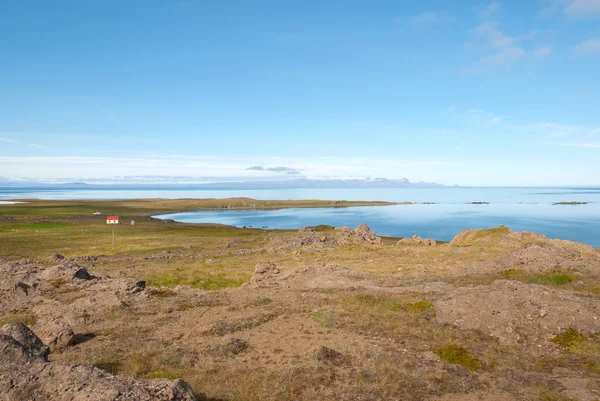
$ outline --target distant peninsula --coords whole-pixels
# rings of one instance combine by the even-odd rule
[[[405,178],[399,179],[373,178],[375,179],[304,179],[282,180],[242,181],[219,182],[205,183],[183,182],[169,183],[168,181],[156,182],[107,181],[107,183],[90,183],[81,181],[64,183],[33,181],[0,180],[0,187],[7,188],[34,189],[126,189],[145,189],[188,190],[192,189],[217,190],[221,189],[225,190],[250,189],[258,190],[265,189],[321,188],[441,188],[447,186],[432,182],[412,182]]]

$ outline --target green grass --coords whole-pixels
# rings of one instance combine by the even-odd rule
[[[0,228],[0,232],[6,232],[18,230],[48,230],[59,229],[73,226],[71,223],[57,222],[38,222],[40,223],[35,223],[23,225],[24,224],[18,225],[5,225]]]
[[[521,281],[526,283],[558,286],[567,284],[580,279],[579,277],[566,272],[554,271],[542,274],[538,273],[530,273],[520,269],[510,269],[499,273],[502,278]]]
[[[326,327],[331,327],[333,323],[332,317],[327,313],[323,312],[311,312],[309,315],[311,319],[321,324]]]
[[[235,288],[240,286],[248,281],[250,277],[237,278],[233,278],[217,275],[207,275],[200,277],[181,275],[176,273],[164,274],[156,274],[149,277],[146,281],[149,286],[156,287],[174,287],[178,285],[188,285],[194,288],[205,290],[218,290],[226,288]]]
[[[471,355],[466,349],[453,345],[449,345],[449,346],[442,348],[437,349],[433,352],[438,355],[441,359],[450,363],[459,365],[470,371],[477,371],[481,369],[482,365],[481,361],[477,358]]]
[[[406,311],[415,313],[420,312],[424,312],[430,309],[434,306],[431,302],[421,300],[413,302],[383,295],[363,294],[353,296],[355,297],[348,302],[364,306],[371,308],[382,309],[390,311]]]
[[[546,285],[563,285],[573,281],[577,281],[578,277],[573,275],[557,273],[550,273],[538,277],[534,279],[535,283]]]

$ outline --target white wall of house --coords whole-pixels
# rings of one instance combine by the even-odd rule
[[[107,220],[107,224],[119,224],[119,220]]]

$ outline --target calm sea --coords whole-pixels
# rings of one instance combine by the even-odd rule
[[[145,198],[201,198],[250,197],[258,199],[280,199],[377,200],[385,201],[414,202],[418,204],[377,207],[357,207],[334,209],[290,209],[266,211],[201,211],[158,216],[183,222],[212,222],[240,226],[265,227],[275,229],[299,228],[303,226],[323,224],[354,227],[365,222],[379,235],[402,237],[416,235],[448,241],[460,231],[471,228],[487,228],[503,224],[515,230],[525,230],[539,232],[551,237],[574,240],[600,248],[600,187],[558,188],[413,188],[387,189],[317,189],[253,190],[145,190],[125,189],[115,190],[93,189],[28,190],[0,189],[0,200],[31,198],[50,199],[122,199]],[[569,201],[588,202],[583,205],[564,206],[552,203]],[[488,204],[471,204],[471,202],[488,202]],[[435,202],[435,204],[421,204],[425,202]]]

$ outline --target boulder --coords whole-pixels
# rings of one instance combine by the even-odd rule
[[[11,322],[0,327],[0,335],[4,335],[12,338],[12,339],[20,344],[22,350],[34,357],[46,360],[49,353],[49,349],[27,326],[19,322]]]
[[[36,330],[41,340],[53,350],[67,347],[75,344],[75,335],[71,326],[65,322],[60,320],[51,320],[40,326],[40,328]]]

